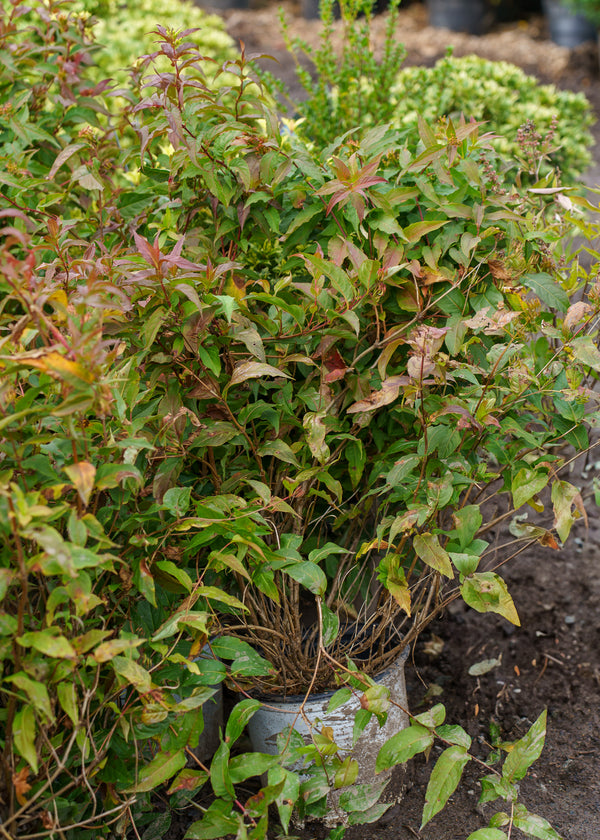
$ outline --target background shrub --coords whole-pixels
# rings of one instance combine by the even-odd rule
[[[544,142],[544,151],[547,157],[540,171],[530,171],[533,176],[545,174],[549,165],[558,167],[565,182],[570,183],[583,173],[591,161],[590,148],[593,140],[588,130],[593,121],[589,103],[583,94],[560,90],[552,85],[543,85],[514,65],[501,61],[490,61],[474,55],[462,57],[448,55],[431,67],[409,67],[401,70],[391,88],[391,100],[394,104],[394,124],[414,130],[419,115],[429,121],[434,121],[442,115],[455,119],[462,114],[468,120],[486,121],[485,129],[497,135],[493,145],[505,159],[519,160],[524,170],[529,173],[531,167],[518,140],[518,134],[524,125],[533,123],[532,128]]]
[[[223,62],[234,57],[235,53],[233,41],[227,33],[223,19],[217,15],[210,15],[188,0],[143,0],[133,3],[123,3],[114,0],[80,0],[84,10],[92,14],[96,20],[94,27],[95,43],[102,48],[95,57],[96,68],[94,72],[97,77],[110,78],[121,85],[128,80],[129,73],[142,55],[154,52],[157,48],[157,38],[152,33],[157,24],[178,30],[190,30],[184,38],[197,47],[201,55],[216,61],[214,74]],[[168,64],[164,61],[158,67],[164,69]]]

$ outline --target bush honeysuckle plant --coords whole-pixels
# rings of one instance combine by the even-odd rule
[[[193,808],[187,838],[265,838],[272,804],[287,834],[293,808],[308,817],[322,815],[330,787],[347,788],[339,800],[351,823],[378,819],[380,784],[355,787],[357,761],[340,752],[323,726],[308,746],[293,733],[283,737],[281,757],[246,751],[241,735],[264,695],[338,687],[333,706],[353,692],[362,698],[357,734],[373,714],[384,716],[391,700],[372,678],[454,597],[518,623],[517,610],[498,571],[516,545],[491,548],[485,538],[493,518],[486,501],[504,493],[511,513],[551,508],[545,525],[513,524],[516,539],[557,547],[584,511],[578,490],[560,477],[565,441],[581,451],[589,445],[583,419],[595,397],[588,387],[600,365],[595,339],[599,288],[562,264],[560,245],[580,202],[548,176],[529,190],[506,192],[493,176],[491,139],[474,122],[421,123],[410,143],[386,124],[312,151],[281,129],[277,114],[256,83],[244,55],[226,65],[228,86],[211,90],[197,49],[176,33],[157,27],[158,52],[172,67],[153,71],[154,57],[145,57],[144,89],[132,87],[123,113],[111,113],[103,85],[89,84],[94,43],[65,7],[12,1],[2,16],[0,237],[0,689],[2,693],[1,822],[3,836],[91,838],[167,831],[172,810]],[[376,766],[385,771],[440,742],[445,746],[428,783],[424,823],[442,808],[472,757],[469,737],[435,705],[386,743]],[[511,746],[501,767],[483,764],[482,801],[505,799],[509,805],[472,839],[498,840],[517,828],[530,836],[556,838],[550,826],[518,802],[518,782],[542,750],[545,713]],[[203,728],[203,707],[223,680],[239,694],[210,765],[194,753]],[[267,773],[269,782],[249,798],[245,780]],[[362,629],[350,646],[344,639],[357,622]],[[301,774],[291,768],[299,757],[308,764]]]

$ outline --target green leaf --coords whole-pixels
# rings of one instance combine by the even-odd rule
[[[498,829],[494,828],[483,828],[477,830],[468,836],[467,840],[507,840],[507,835]]]
[[[455,725],[443,725],[436,728],[436,733],[439,738],[456,745],[464,747],[466,750],[470,749],[471,743],[471,738],[462,727]]]
[[[591,368],[596,371],[600,371],[600,351],[596,345],[592,336],[582,336],[571,341],[571,348],[576,359],[584,365]]]
[[[483,518],[480,509],[478,505],[468,505],[453,513],[452,516],[455,528],[456,535],[459,541],[461,550],[465,550],[473,541],[477,532],[481,526]]]
[[[111,665],[116,673],[137,689],[139,693],[146,693],[150,691],[152,687],[152,682],[150,673],[135,661],[121,656],[115,656],[111,661]]]
[[[460,746],[451,746],[440,755],[431,773],[426,792],[425,803],[422,820],[421,829],[444,807],[448,800],[459,784],[463,770],[470,758],[465,748]]]
[[[373,713],[367,709],[359,708],[354,715],[353,734],[352,741],[353,747],[357,743],[364,730],[372,718]]]
[[[419,463],[419,458],[415,455],[410,455],[397,460],[389,471],[386,476],[386,480],[389,485],[393,487],[400,485],[402,485],[407,476],[415,470]]]
[[[24,647],[31,647],[47,656],[54,658],[71,659],[76,659],[76,652],[67,638],[61,635],[57,635],[53,628],[41,631],[35,631],[23,634],[23,636],[17,638],[17,642]]]
[[[443,704],[439,703],[436,704],[430,709],[414,717],[413,720],[417,723],[427,727],[434,728],[443,724],[446,716],[446,710]]]
[[[340,806],[347,812],[366,811],[378,802],[389,782],[389,778],[384,781],[355,785],[352,789],[341,794],[339,800]]]
[[[75,684],[69,681],[59,682],[56,687],[58,699],[61,707],[73,724],[73,726],[77,726],[79,722],[79,712],[77,704],[77,698]]]
[[[16,750],[27,762],[36,776],[38,772],[38,760],[35,746],[36,728],[35,714],[32,706],[27,706],[16,713],[13,721],[12,732],[14,746]]]
[[[366,690],[361,698],[361,706],[371,712],[377,715],[381,715],[387,712],[390,706],[390,689],[383,685],[379,684],[371,686]]]
[[[327,714],[330,714],[349,700],[352,696],[352,692],[350,688],[344,687],[337,690],[330,699],[327,709]]]
[[[176,580],[189,594],[193,588],[193,583],[191,578],[185,570],[181,568],[171,561],[167,560],[159,560],[154,565],[157,569]]]
[[[171,825],[172,815],[170,811],[154,813],[152,822],[147,826],[140,840],[164,840],[164,838],[168,836],[168,832]]]
[[[346,303],[350,303],[355,295],[354,287],[347,274],[342,268],[327,260],[317,255],[306,254],[302,254],[302,257],[306,263],[310,263],[316,270],[316,274],[321,273],[330,280],[333,287],[337,291],[342,294]]]
[[[328,647],[330,645],[337,639],[339,632],[339,618],[337,614],[333,612],[323,603],[321,608],[323,621],[322,636],[323,636],[322,640],[324,647]]]
[[[211,782],[215,795],[219,797],[229,797],[233,798],[235,795],[228,768],[230,755],[230,749],[227,743],[222,740],[214,756],[211,764],[210,773]]]
[[[2,568],[0,571],[0,602],[3,600],[8,590],[9,586],[13,583],[16,578],[14,571],[10,569]]]
[[[307,412],[303,418],[303,427],[305,430],[307,442],[312,455],[320,464],[324,464],[330,457],[330,451],[329,446],[325,443],[325,439],[327,430],[323,420],[327,412],[321,411],[319,412]]]
[[[217,840],[232,834],[236,835],[239,825],[238,821],[232,814],[232,809],[231,802],[222,800],[215,800],[207,809],[202,819],[192,824],[187,830],[185,836],[185,840]]]
[[[334,782],[334,788],[337,789],[352,785],[355,783],[358,776],[359,766],[357,761],[349,756],[344,759],[342,764],[335,773]]]
[[[272,768],[280,761],[280,757],[277,755],[258,753],[249,753],[245,752],[230,759],[229,766],[229,773],[232,784],[236,785],[251,777],[257,776],[261,776]]]
[[[248,611],[248,608],[236,597],[228,593],[217,587],[209,586],[201,586],[196,589],[197,594],[211,601],[215,601],[226,604],[226,605],[242,611]]]
[[[160,785],[166,782],[186,765],[186,756],[184,751],[181,750],[175,753],[158,753],[152,761],[146,766],[141,769],[136,784],[123,792],[127,793],[140,793],[153,790]]]
[[[227,721],[225,737],[229,745],[233,744],[239,738],[250,719],[261,706],[261,704],[258,700],[247,698],[237,703],[233,709]]]
[[[376,759],[376,773],[388,769],[398,764],[404,763],[418,753],[427,751],[433,743],[434,735],[430,730],[422,726],[412,724],[408,728],[401,731],[390,738],[381,748]]]
[[[287,442],[277,439],[265,442],[258,450],[258,455],[261,457],[270,456],[275,457],[284,462],[300,468],[300,466],[295,454]]]
[[[348,470],[353,490],[357,487],[364,470],[366,463],[366,453],[362,441],[352,441],[345,446],[344,453],[348,463]]]
[[[368,824],[378,822],[381,818],[391,807],[393,803],[376,803],[365,811],[353,811],[348,814],[348,825],[357,825]]]
[[[478,612],[494,612],[501,615],[516,626],[520,626],[520,621],[512,598],[508,592],[506,584],[498,575],[492,572],[477,572],[463,580],[460,588],[461,594],[465,602]]]
[[[464,553],[459,553],[450,551],[449,556],[453,564],[460,574],[464,576],[470,575],[476,571],[478,567],[481,558],[476,555]]]
[[[169,512],[173,516],[177,518],[183,517],[188,509],[190,504],[191,491],[191,487],[172,487],[165,492],[161,507]]]
[[[551,499],[553,505],[555,517],[554,526],[562,543],[565,542],[569,535],[573,523],[581,515],[580,512],[583,508],[583,502],[579,489],[565,481],[555,481],[552,486]],[[577,505],[578,510],[576,515],[573,515],[572,510],[574,503]]]
[[[208,629],[210,617],[208,613],[204,611],[198,612],[177,612],[169,617],[158,629],[152,637],[152,641],[155,642],[175,635],[180,629],[180,625],[190,626],[202,633],[208,634]]]
[[[180,790],[193,791],[198,789],[204,785],[209,779],[209,772],[202,770],[197,770],[190,768],[184,768],[172,782],[167,792],[169,796]]]
[[[316,595],[323,595],[327,587],[327,579],[325,574],[319,566],[309,561],[301,561],[284,567],[283,571],[295,580],[300,583]]]
[[[545,488],[548,483],[549,477],[549,473],[545,471],[540,471],[523,467],[512,477],[511,490],[515,509],[519,508],[535,496]]]
[[[54,716],[47,687],[45,683],[40,681],[36,681],[21,671],[13,675],[4,678],[23,691],[24,691],[33,707],[46,721],[50,723],[54,722]]]
[[[320,547],[311,551],[308,555],[309,562],[318,563],[325,559],[327,559],[335,554],[348,554],[348,550],[332,542],[328,542]]]
[[[403,234],[409,244],[413,244],[417,242],[429,233],[440,228],[449,223],[450,219],[439,219],[437,220],[430,220],[417,222],[410,225],[403,229]]]
[[[219,658],[233,660],[231,667],[232,673],[242,676],[265,676],[273,673],[273,666],[256,652],[248,643],[236,638],[223,636],[213,640],[210,645],[214,655]]]
[[[566,292],[556,283],[548,273],[531,273],[521,276],[521,282],[535,293],[541,301],[554,310],[565,311],[569,308],[570,300]]]
[[[449,556],[445,549],[440,546],[438,536],[430,533],[416,534],[413,540],[413,547],[417,555],[422,561],[435,570],[449,578],[453,577],[454,573]]]
[[[299,775],[279,765],[275,765],[268,770],[268,782],[270,786],[274,786],[283,782],[283,786],[276,800],[276,802],[281,822],[286,834],[289,830],[289,825],[295,804],[298,800],[300,787],[300,779]]]
[[[503,766],[502,774],[504,779],[511,783],[522,779],[533,762],[537,760],[541,754],[545,742],[547,713],[545,709],[531,727],[525,736],[513,744]]]
[[[518,797],[518,788],[516,784],[512,784],[505,779],[494,775],[489,775],[480,779],[482,791],[479,800],[480,804],[493,801],[499,798],[509,801],[516,801]]]
[[[529,836],[541,840],[561,840],[560,836],[552,827],[550,823],[540,816],[528,813],[522,806],[517,806],[513,822],[514,826]]]

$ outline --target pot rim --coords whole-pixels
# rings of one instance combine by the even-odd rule
[[[252,698],[273,705],[295,705],[308,701],[321,701],[332,697],[341,687],[323,692],[304,694],[284,695],[286,694],[251,694]],[[407,645],[401,652],[393,663],[373,677],[374,682],[379,682],[395,668],[399,666],[404,667],[410,653],[410,645]]]

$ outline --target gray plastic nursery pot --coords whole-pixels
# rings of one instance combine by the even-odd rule
[[[327,709],[334,691],[309,696],[307,700],[300,696],[289,697],[283,701],[269,699],[251,718],[248,728],[252,746],[255,751],[274,755],[278,753],[277,736],[292,723],[307,743],[311,743],[311,727],[324,725],[333,729],[333,739],[344,756],[351,755],[359,763],[359,774],[355,784],[390,781],[392,770],[376,774],[375,765],[379,750],[391,736],[409,726],[408,714],[404,711],[408,706],[404,670],[409,651],[408,647],[393,664],[375,678],[375,682],[389,689],[391,700],[399,706],[391,705],[388,711],[386,723],[380,728],[374,715],[353,748],[352,744],[355,713],[361,708],[359,700],[355,695],[329,715]],[[339,797],[348,787],[337,791],[331,790],[328,797],[329,812],[323,819],[326,825],[331,826],[345,823],[346,819],[338,804]],[[397,793],[391,795],[386,791],[381,799],[392,804],[400,798]]]
[[[582,15],[576,14],[568,8],[559,0],[542,0],[542,7],[547,20],[552,41],[557,44],[572,49],[587,41],[595,41],[597,37],[597,28]]]
[[[465,32],[475,35],[482,34],[486,26],[487,6],[486,0],[426,0],[426,4],[430,25],[439,28],[445,28],[455,31]]]

